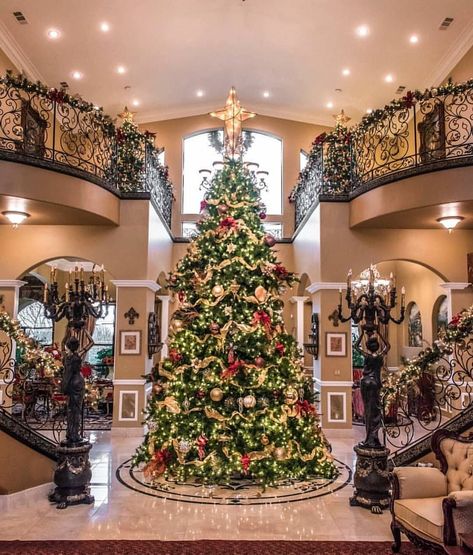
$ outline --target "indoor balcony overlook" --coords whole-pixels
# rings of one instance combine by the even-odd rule
[[[170,226],[173,197],[172,186],[167,175],[167,170],[159,161],[159,150],[153,146],[153,134],[141,133],[135,125],[126,121],[127,113],[122,114],[125,123],[119,128],[99,107],[67,93],[66,89],[50,89],[40,83],[32,83],[25,78],[8,73],[0,81],[0,211],[14,209],[17,205],[16,197],[21,198],[22,210],[34,215],[36,223],[58,223],[119,224],[119,199],[150,199],[166,225]],[[59,222],[56,205],[63,206]]]

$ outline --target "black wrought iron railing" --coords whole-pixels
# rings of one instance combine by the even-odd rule
[[[108,189],[120,196],[123,191],[120,173],[122,169],[117,164],[117,160],[127,138],[106,114],[99,108],[63,90],[50,89],[40,83],[32,83],[24,77],[9,73],[0,79],[0,159],[30,164],[82,178]],[[129,168],[138,167],[137,175],[127,176],[132,191],[149,193],[169,226],[173,199],[172,186],[168,178],[166,169],[159,162],[157,156],[158,152],[149,142],[147,135],[136,128],[136,135],[142,137],[142,152],[131,155],[153,160],[152,164],[134,165],[132,160],[127,160]],[[136,143],[131,150],[136,151]]]
[[[473,80],[460,84],[449,83],[444,86],[423,91],[413,91],[364,117],[358,125],[348,129],[337,124],[333,133],[319,135],[314,142],[307,166],[301,173],[290,198],[295,205],[295,219],[296,229],[320,200],[346,201],[376,187],[409,176],[448,168],[473,164]]]

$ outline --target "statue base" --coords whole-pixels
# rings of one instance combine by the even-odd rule
[[[389,507],[390,501],[389,487],[390,488],[388,465],[388,456],[390,452],[386,447],[376,448],[365,447],[358,445],[353,448],[357,456],[356,468],[354,478],[354,494],[350,499],[350,506],[360,506],[371,510],[372,513],[381,514],[383,510]]]
[[[90,482],[92,474],[89,459],[89,453],[92,446],[87,440],[81,443],[68,445],[63,442],[57,449],[58,455],[58,464],[54,473],[54,481],[56,488],[50,492],[48,498],[51,503],[56,503],[58,509],[63,509],[70,505],[81,504],[93,504],[94,498],[90,493]]]

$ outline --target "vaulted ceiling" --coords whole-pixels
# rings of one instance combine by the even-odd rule
[[[113,115],[135,99],[139,122],[205,113],[221,106],[231,85],[235,85],[245,107],[263,114],[317,123],[333,124],[332,114],[342,108],[356,120],[368,109],[381,106],[394,97],[399,86],[424,88],[440,83],[473,43],[473,2],[469,0],[127,0],[3,0],[0,4],[0,48],[30,75],[54,86],[67,80],[71,90],[100,105]],[[447,30],[438,30],[445,17],[454,18]],[[21,11],[28,23],[20,24],[12,13]],[[48,38],[49,29],[58,30],[59,36],[55,41]],[[361,38],[356,31],[363,24],[369,32]],[[104,21],[110,26],[106,33],[99,28]],[[73,71],[83,74],[80,80],[73,79]],[[414,45],[409,39],[413,34],[419,39]],[[124,66],[125,73],[117,73],[118,66]],[[384,81],[389,73],[393,82]],[[351,74],[342,75],[345,68]]]

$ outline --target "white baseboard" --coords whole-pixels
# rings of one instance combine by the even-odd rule
[[[47,500],[48,493],[55,487],[53,482],[39,485],[22,491],[0,496],[0,513],[21,507],[36,505],[40,501]]]
[[[144,426],[132,427],[126,427],[112,426],[111,433],[113,437],[143,437],[146,431]]]

